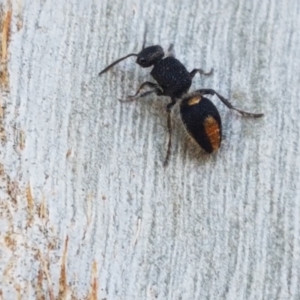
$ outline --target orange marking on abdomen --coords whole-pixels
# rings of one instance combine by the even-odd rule
[[[209,116],[204,121],[204,126],[205,132],[209,140],[214,151],[218,149],[219,149],[221,140],[220,132],[220,128],[218,123],[213,117]]]
[[[201,95],[196,95],[198,96],[195,96],[188,100],[188,102],[187,102],[189,106],[195,105],[199,103],[200,102],[202,98]]]

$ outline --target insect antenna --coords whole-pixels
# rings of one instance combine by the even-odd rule
[[[114,62],[109,65],[99,73],[99,76],[106,72],[115,65],[122,61],[123,60],[129,57],[134,56],[138,56],[138,54],[132,53],[130,54],[129,54],[124,57],[120,58]]]
[[[146,44],[146,37],[148,29],[148,26],[146,22],[145,29],[143,39],[143,44],[142,49],[144,49]]]

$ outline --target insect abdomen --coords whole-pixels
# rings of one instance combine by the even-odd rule
[[[194,95],[189,95],[183,99],[180,107],[181,117],[187,131],[192,137],[206,152],[211,153],[219,149],[221,143],[222,137],[222,130],[221,119],[217,109],[213,103],[210,100],[199,95],[193,96]]]

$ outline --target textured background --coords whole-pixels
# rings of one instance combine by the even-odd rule
[[[169,0],[122,1],[108,0],[15,1],[11,3],[2,0],[1,24],[7,20],[7,10],[12,12],[10,26],[2,26],[0,122],[1,129],[0,180],[0,299],[93,299],[300,299],[300,251],[299,228],[300,206],[300,158],[299,154],[300,74],[300,2],[296,0],[224,0],[203,1]],[[146,21],[148,27],[147,44],[161,44],[165,49],[174,42],[176,55],[191,71],[195,67],[216,70],[211,78],[196,75],[192,88],[214,88],[240,108],[266,114],[263,119],[246,119],[229,110],[218,99],[212,98],[222,115],[224,136],[220,151],[212,156],[206,155],[187,139],[176,109],[173,115],[174,131],[172,152],[169,167],[163,168],[162,164],[166,151],[167,134],[165,106],[168,100],[151,95],[136,103],[122,104],[116,100],[133,93],[142,81],[149,79],[149,69],[140,69],[130,57],[99,78],[97,73],[116,58],[141,49]],[[10,32],[7,61],[5,53],[5,33]]]

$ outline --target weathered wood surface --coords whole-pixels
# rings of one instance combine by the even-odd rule
[[[8,49],[8,84],[2,81],[1,102],[1,178],[0,227],[0,299],[64,299],[233,299],[300,299],[299,217],[300,213],[300,158],[299,154],[300,76],[300,4],[298,0],[152,1],[75,1],[15,1],[10,5],[4,1],[1,16],[2,23],[8,10],[12,11]],[[214,88],[240,108],[255,112],[265,112],[265,118],[258,120],[241,117],[213,97],[223,119],[224,139],[220,151],[212,156],[206,155],[191,144],[185,135],[177,112],[173,114],[174,132],[172,153],[169,167],[163,168],[167,137],[165,105],[169,99],[152,96],[131,104],[122,104],[116,100],[133,93],[141,82],[149,78],[149,70],[139,68],[132,58],[121,63],[100,78],[97,73],[116,58],[141,49],[146,21],[149,26],[147,38],[148,44],[161,44],[165,49],[174,42],[177,57],[191,70],[195,67],[216,70],[211,77],[195,77],[192,89],[203,87]],[[2,69],[7,61],[2,56]]]

